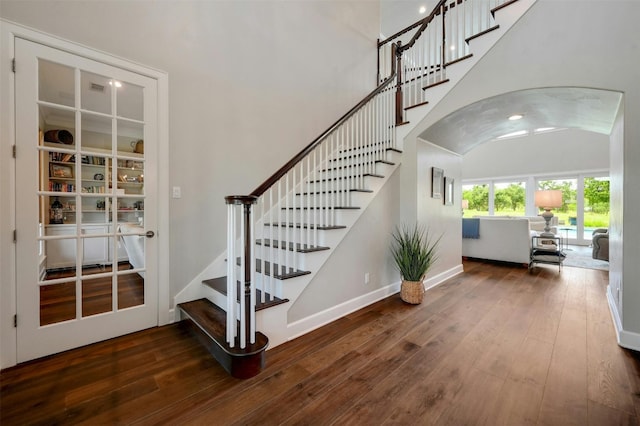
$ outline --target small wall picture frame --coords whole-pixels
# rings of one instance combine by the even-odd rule
[[[431,190],[431,197],[437,199],[442,198],[443,180],[444,170],[436,167],[432,167],[432,174],[431,179],[432,183]]]
[[[50,164],[50,177],[54,178],[73,179],[73,170],[72,166],[68,165],[56,164]]]
[[[444,204],[447,205],[453,205],[454,203],[454,185],[455,179],[450,177],[444,177],[444,187],[445,191],[444,198]]]

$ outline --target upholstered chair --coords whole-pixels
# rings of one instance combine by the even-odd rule
[[[593,247],[592,256],[594,259],[609,260],[609,238],[608,229],[599,228],[593,231],[592,242]]]

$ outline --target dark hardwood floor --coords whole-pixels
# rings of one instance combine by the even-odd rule
[[[456,425],[477,424],[500,425],[628,425],[640,423],[640,355],[617,346],[605,294],[608,276],[604,271],[565,267],[560,274],[554,266],[539,266],[530,274],[527,269],[467,260],[464,273],[427,292],[423,305],[407,306],[395,295],[268,352],[266,369],[256,377],[244,381],[231,378],[178,324],[156,328],[60,354],[5,370],[1,373],[0,420],[1,425],[47,424],[160,424],[251,425],[292,424],[381,425]]]

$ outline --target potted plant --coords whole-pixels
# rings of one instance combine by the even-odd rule
[[[401,289],[401,297],[403,301],[412,304],[420,304],[424,297],[424,286],[423,281],[426,274],[437,258],[436,250],[441,237],[432,242],[427,231],[415,225],[412,229],[405,226],[401,228],[396,228],[392,235],[393,239],[391,250],[396,265],[401,275],[402,280]]]

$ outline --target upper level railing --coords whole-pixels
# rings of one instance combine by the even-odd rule
[[[283,166],[249,195],[225,197],[228,206],[227,269],[227,341],[229,345],[243,348],[249,343],[254,343],[256,330],[255,307],[258,301],[264,302],[274,295],[283,293],[280,287],[283,278],[305,274],[300,268],[299,252],[316,250],[324,243],[319,231],[338,227],[336,211],[352,208],[351,199],[353,190],[364,189],[364,177],[375,172],[376,161],[384,160],[388,148],[396,148],[395,127],[403,122],[404,109],[425,103],[424,88],[446,81],[446,66],[468,55],[467,39],[490,28],[492,10],[516,0],[441,0],[427,17],[378,44],[378,86],[373,91]],[[256,300],[256,289],[260,290],[260,301]]]
[[[390,73],[393,66],[397,69],[399,91],[403,92],[398,101],[398,116],[402,115],[401,111],[408,108],[421,105],[427,102],[425,89],[447,81],[446,67],[469,56],[468,40],[490,29],[493,24],[493,14],[495,10],[511,3],[516,0],[440,0],[431,13],[421,20],[385,39],[378,42],[378,78],[383,78]],[[399,45],[397,50],[402,56],[389,60],[392,45]]]

